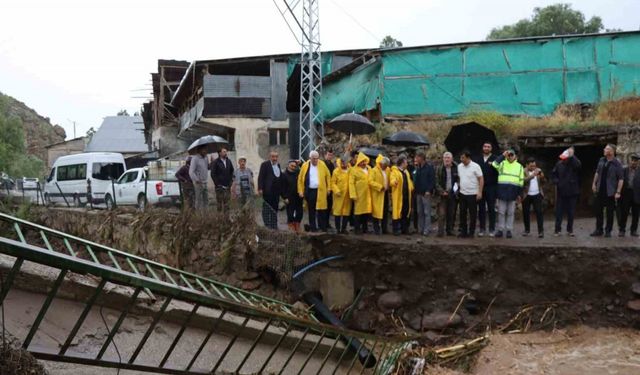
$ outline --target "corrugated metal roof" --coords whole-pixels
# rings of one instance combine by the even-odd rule
[[[108,152],[131,153],[140,153],[149,151],[149,147],[145,144],[144,127],[142,116],[109,116],[104,118],[102,125],[92,137],[85,150],[87,152]]]

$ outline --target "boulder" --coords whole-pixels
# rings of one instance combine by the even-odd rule
[[[454,314],[452,317],[450,313],[442,312],[437,312],[435,313],[427,314],[423,315],[421,322],[422,324],[422,329],[437,330],[458,326],[462,323],[462,318],[458,314]]]
[[[632,284],[632,288],[631,289],[634,294],[639,295],[640,295],[640,282],[637,282]]]
[[[401,307],[403,303],[403,297],[399,292],[395,291],[390,291],[382,294],[378,299],[377,304],[380,310],[386,313],[388,313]]]
[[[640,312],[640,299],[636,299],[628,302],[627,305],[628,308],[635,311]]]

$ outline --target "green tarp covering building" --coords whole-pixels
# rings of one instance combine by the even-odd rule
[[[327,76],[323,89],[321,107],[326,120],[346,112],[361,113],[372,110],[379,110],[382,116],[396,115],[403,116],[434,115],[453,116],[472,111],[496,111],[504,114],[540,116],[551,113],[558,105],[568,103],[592,103],[638,94],[640,87],[640,31],[615,33],[552,37],[541,37],[499,41],[417,47],[375,51],[369,54],[370,59],[360,59],[346,67]]]

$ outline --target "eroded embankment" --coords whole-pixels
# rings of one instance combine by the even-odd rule
[[[328,270],[345,272],[352,276],[355,295],[362,291],[348,322],[355,329],[385,333],[399,329],[427,332],[429,338],[436,341],[449,335],[467,335],[506,323],[525,306],[534,306],[529,315],[532,321],[542,318],[541,328],[571,324],[585,324],[596,327],[640,327],[640,314],[632,308],[637,297],[632,290],[632,285],[640,280],[640,247],[634,242],[609,247],[573,247],[563,244],[529,245],[518,243],[444,240],[432,243],[414,238],[321,235],[302,238],[292,233],[267,231],[256,226],[251,215],[207,218],[187,217],[161,211],[117,215],[113,213],[77,210],[36,210],[31,219],[48,226],[213,278],[263,294],[292,300],[282,283],[288,274],[281,273],[323,256],[344,255],[343,259],[315,268],[305,276],[306,285],[312,289],[318,286],[317,278]]]
[[[343,254],[347,256],[339,266],[353,271],[356,288],[368,288],[354,315],[369,315],[369,321],[355,318],[354,323],[370,329],[383,327],[380,317],[370,316],[372,310],[392,310],[413,330],[438,330],[447,325],[437,319],[442,315],[450,317],[458,306],[455,322],[458,332],[471,326],[486,327],[486,323],[505,324],[525,306],[546,306],[539,310],[542,315],[548,306],[553,306],[554,321],[548,320],[550,324],[586,324],[594,326],[640,327],[640,313],[632,309],[638,296],[632,291],[634,283],[640,282],[640,249],[637,245],[581,248],[554,245],[536,246],[519,245],[507,246],[477,241],[461,244],[431,244],[412,241],[371,241],[356,237],[344,237],[333,239],[324,236],[313,239],[312,245],[323,255]]]

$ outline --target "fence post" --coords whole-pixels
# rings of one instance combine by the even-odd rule
[[[148,202],[147,199],[148,180],[148,178],[147,167],[143,168],[144,178],[145,183],[144,196],[144,202],[143,211],[147,210],[146,209],[146,206]]]
[[[91,209],[93,209],[92,194],[91,179],[87,179],[87,200]]]
[[[64,201],[68,208],[70,205],[60,187],[57,181],[56,180],[55,184],[61,195]]]
[[[114,209],[117,208],[117,203],[115,191],[115,185],[114,180],[115,179],[111,178],[112,191],[113,199],[113,207]]]

